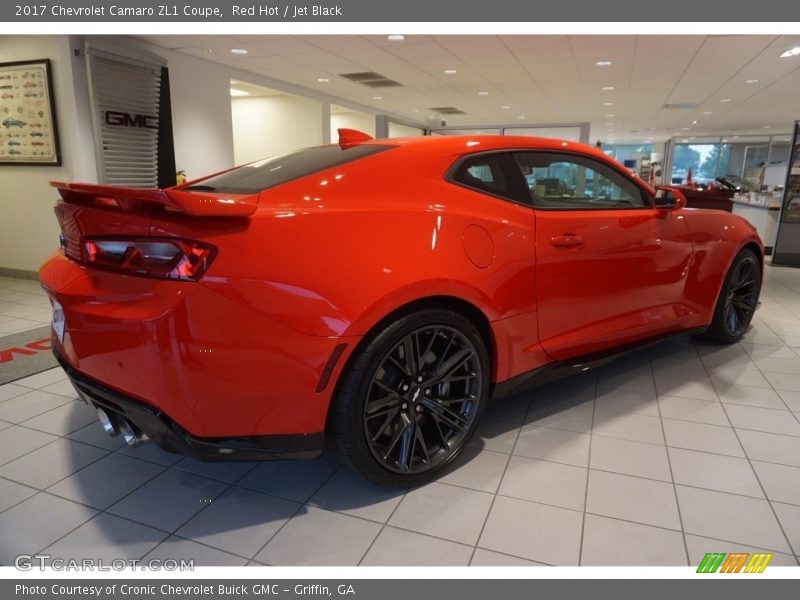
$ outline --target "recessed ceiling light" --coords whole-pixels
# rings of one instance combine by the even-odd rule
[[[387,38],[390,41],[395,41],[393,42],[402,41],[405,39],[405,36],[400,34],[391,34],[393,35],[388,35]]]
[[[447,75],[453,75],[457,74],[457,70],[453,69],[446,69],[442,72]]]
[[[721,141],[722,143],[726,143],[729,141],[726,139],[722,139]]]
[[[330,81],[329,78],[325,78],[322,77],[318,78],[317,77],[317,82],[322,83],[327,83]]]
[[[245,49],[241,48],[234,48],[229,51],[232,53],[238,55],[245,55],[249,52]]]
[[[747,84],[751,84],[758,83],[759,81],[759,79],[749,79],[744,81]]]
[[[230,88],[230,95],[231,97],[235,97],[248,96],[249,92],[246,91],[233,88]]]
[[[489,92],[487,91],[479,91],[478,94],[480,96],[488,96],[489,94]]]
[[[800,56],[800,46],[797,46],[787,50],[780,55],[781,58],[787,58],[791,57]]]
[[[603,106],[608,107],[614,106],[614,103],[612,102],[605,102],[604,101]]]
[[[688,139],[684,139],[680,141],[683,143],[688,143],[689,140]]]
[[[202,51],[204,54],[208,54],[209,55],[213,53],[213,50],[210,48],[203,48]]]
[[[706,115],[710,115],[714,113],[711,111],[704,111],[703,114]]]
[[[602,91],[612,91],[614,90],[614,86],[604,86],[600,89],[602,89]]]
[[[692,123],[692,125],[695,125],[699,123],[699,121],[697,120],[693,120]]]
[[[381,96],[373,96],[372,99],[375,100],[381,100],[384,98]]]
[[[723,98],[725,99],[721,99],[720,102],[725,103],[731,102],[732,101],[731,98]]]
[[[599,67],[604,67],[612,65],[612,61],[606,60],[601,60],[594,63]]]

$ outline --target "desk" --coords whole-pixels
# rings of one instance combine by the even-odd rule
[[[760,236],[768,254],[771,254],[776,239],[778,220],[780,209],[780,204],[776,202],[771,202],[765,205],[752,203],[734,198],[733,201],[733,213],[738,215],[750,222],[757,230]]]

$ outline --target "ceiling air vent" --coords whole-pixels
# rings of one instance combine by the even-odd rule
[[[394,80],[388,78],[376,72],[360,72],[356,73],[339,74],[339,76],[349,80],[366,86],[372,88],[400,87],[402,84]]]
[[[698,107],[698,103],[671,103],[663,105],[663,109],[693,109]]]
[[[445,115],[465,115],[466,113],[458,108],[451,106],[446,107],[433,107],[429,109],[429,110]]]

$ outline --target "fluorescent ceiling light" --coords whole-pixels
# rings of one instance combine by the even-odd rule
[[[780,55],[781,58],[786,58],[800,56],[800,46],[797,46],[787,50]]]
[[[318,78],[317,77],[317,82],[322,83],[327,83],[330,81],[329,78],[325,78],[322,77]]]
[[[232,54],[241,55],[245,55],[249,52],[245,49],[241,48],[234,48],[230,50]]]
[[[233,88],[230,88],[230,95],[231,97],[235,97],[248,96],[249,92],[246,91]]]
[[[603,106],[608,107],[614,106],[614,103],[612,102],[605,102],[604,101]]]
[[[517,119],[522,120],[526,118],[524,115],[521,115],[517,116]]]
[[[612,91],[614,90],[614,86],[603,86],[601,89],[604,91]]]
[[[747,84],[751,84],[758,83],[759,81],[759,79],[749,79],[744,81]]]
[[[503,105],[502,107],[501,105],[501,109],[507,110],[511,108],[511,106],[509,105]]]
[[[721,99],[720,102],[725,103],[731,102],[731,98],[723,98],[725,99]]]
[[[388,35],[387,38],[390,41],[395,41],[393,42],[399,41],[403,41],[405,38],[405,36],[400,34],[391,34],[393,35]]]
[[[604,67],[612,65],[612,61],[606,60],[596,61],[596,66],[600,67]]]
[[[453,69],[446,69],[442,72],[447,75],[455,75],[457,72],[457,70]]]
[[[615,117],[615,114],[611,113],[605,115],[606,118],[611,118]]]
[[[384,98],[381,96],[373,96],[372,99],[375,100],[381,100]]]
[[[480,96],[488,96],[489,94],[489,92],[487,91],[479,91],[478,94]]]
[[[704,111],[703,114],[706,115],[710,115],[714,113],[711,111]]]

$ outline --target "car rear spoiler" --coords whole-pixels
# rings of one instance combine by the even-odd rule
[[[154,205],[162,206],[166,209],[197,217],[249,217],[256,211],[259,195],[223,195],[174,189],[142,189],[82,183],[70,183],[59,181],[51,181],[50,185],[58,190],[63,200],[68,203],[88,204],[96,206],[117,208],[129,212],[135,212]]]

